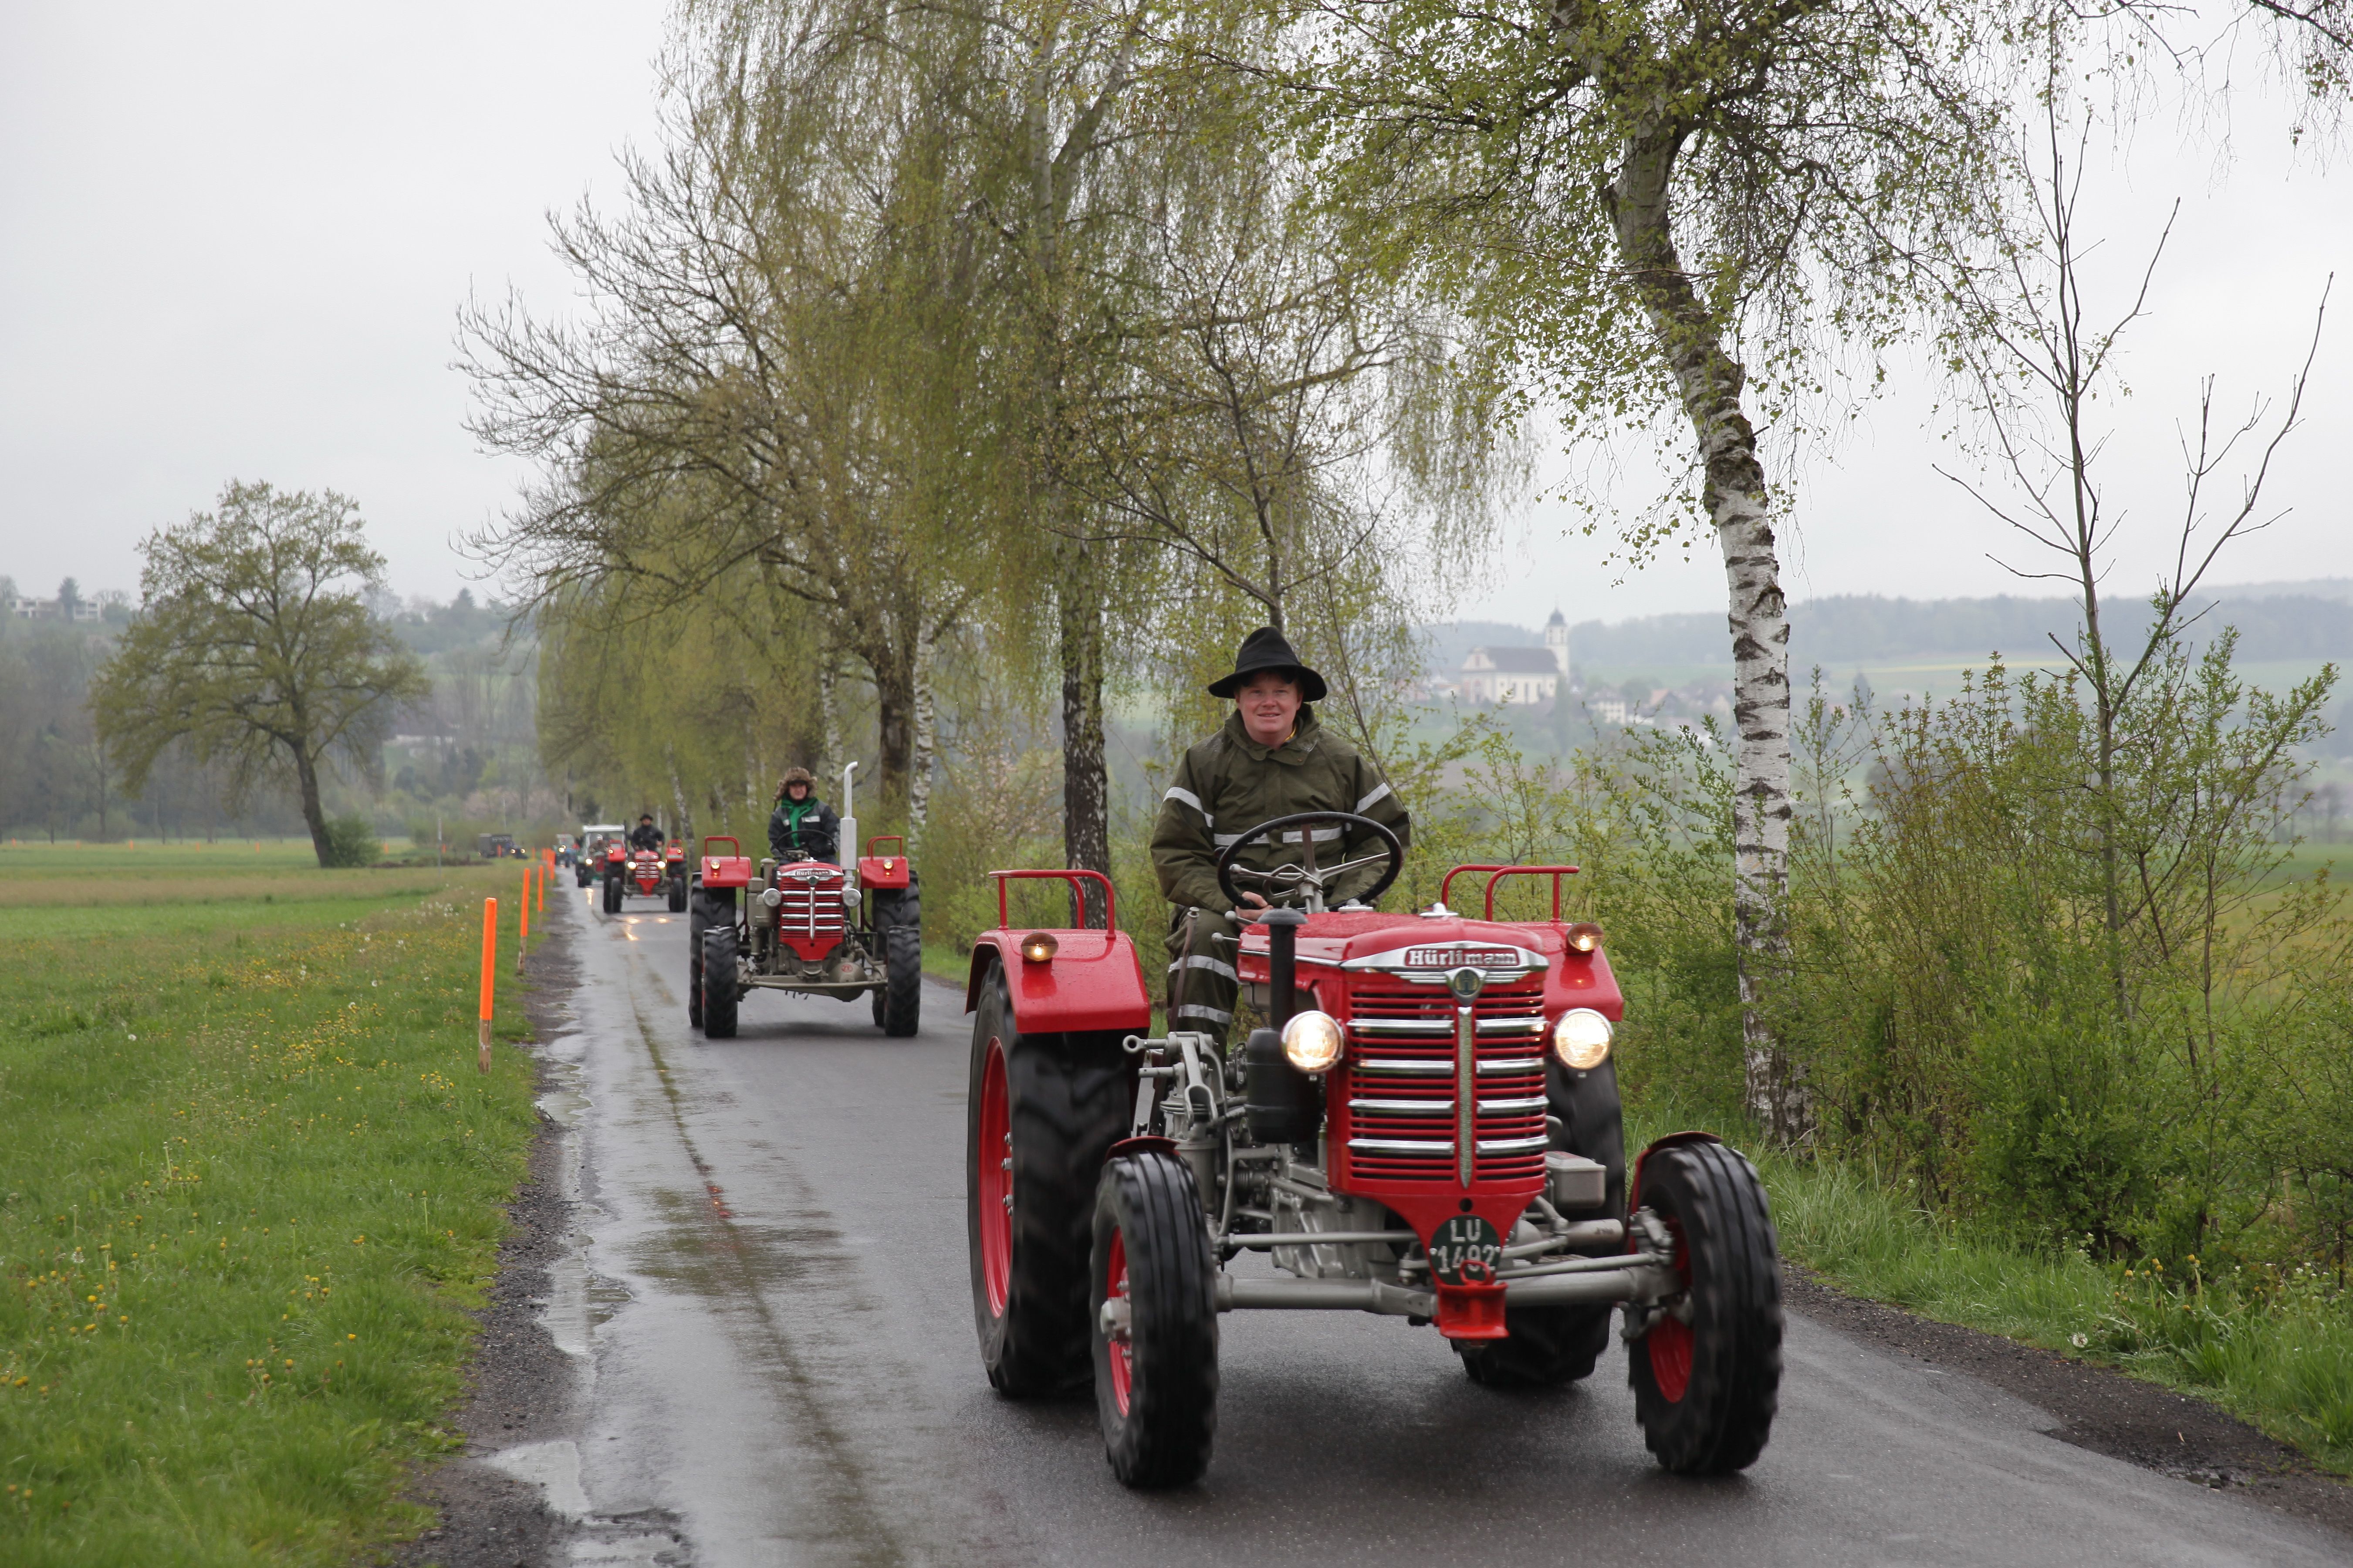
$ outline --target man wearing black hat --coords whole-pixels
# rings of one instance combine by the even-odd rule
[[[1215,876],[1216,856],[1253,826],[1280,816],[1311,811],[1347,812],[1372,818],[1409,841],[1409,816],[1375,766],[1343,738],[1322,727],[1312,706],[1326,694],[1324,679],[1303,664],[1280,632],[1262,626],[1242,643],[1232,672],[1208,688],[1213,696],[1233,700],[1237,707],[1216,734],[1187,752],[1168,789],[1152,837],[1152,852],[1162,892],[1176,906],[1169,936],[1168,1026],[1223,1037],[1230,1023],[1239,984],[1235,965],[1240,931],[1268,907],[1261,894],[1245,892],[1240,906],[1230,906]],[[1312,828],[1318,859],[1329,866],[1368,854],[1379,842],[1367,833],[1346,838],[1336,826]],[[1300,859],[1302,846],[1288,833],[1285,844],[1261,840],[1240,852],[1236,864],[1263,870]],[[1343,875],[1324,894],[1328,907],[1344,903],[1378,879],[1378,863]]]

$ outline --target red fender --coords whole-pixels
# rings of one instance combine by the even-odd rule
[[[1025,932],[1001,928],[982,932],[976,940],[968,974],[965,1011],[976,1010],[990,966],[1004,967],[1017,1029],[1024,1035],[1082,1031],[1149,1032],[1151,1004],[1134,943],[1125,933],[1095,930],[1052,930],[1056,948],[1052,957],[1039,963],[1024,960],[1018,948]]]

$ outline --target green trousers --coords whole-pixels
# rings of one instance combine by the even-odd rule
[[[1240,985],[1236,966],[1240,926],[1228,913],[1205,909],[1179,907],[1174,911],[1166,945],[1171,957],[1166,977],[1166,1005],[1169,1029],[1208,1034],[1221,1047],[1231,1024]]]

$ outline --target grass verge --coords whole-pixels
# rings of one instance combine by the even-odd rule
[[[1920,1211],[1869,1169],[1832,1159],[1801,1160],[1753,1152],[1769,1193],[1784,1254],[1852,1294],[2102,1364],[2205,1398],[2343,1475],[2353,1475],[2353,1305],[2328,1277],[2310,1268],[2169,1278],[2160,1263],[2108,1263],[2078,1251],[2047,1254],[1978,1235]],[[1683,1121],[1652,1110],[1627,1118],[1630,1149],[1678,1126],[1709,1126],[1705,1117]],[[1753,1139],[1724,1131],[1746,1150]]]
[[[472,1324],[534,1128],[530,1063],[502,1050],[487,1078],[474,1070],[474,1024],[481,893],[498,892],[505,920],[498,1033],[510,1041],[524,1034],[513,975],[513,891],[503,874],[459,875],[420,903],[411,876],[385,872],[375,889],[294,902],[233,901],[60,910],[45,935],[14,923],[0,937],[0,1560],[15,1565],[332,1563],[424,1522],[397,1495],[410,1468],[456,1445],[438,1423],[458,1397]]]

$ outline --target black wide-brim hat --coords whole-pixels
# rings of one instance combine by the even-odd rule
[[[1271,627],[1261,627],[1250,634],[1240,647],[1234,670],[1206,689],[1212,696],[1230,700],[1249,677],[1264,670],[1279,670],[1293,676],[1300,683],[1302,702],[1322,701],[1326,693],[1326,684],[1321,675],[1303,663],[1282,634]]]

